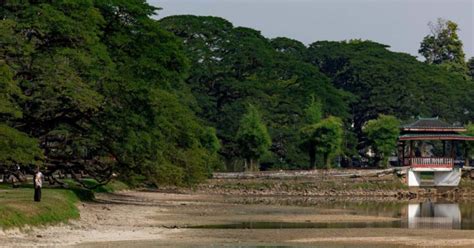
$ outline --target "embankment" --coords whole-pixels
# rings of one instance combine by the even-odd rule
[[[459,187],[455,188],[435,188],[431,187],[409,188],[406,184],[404,174],[396,170],[340,170],[334,169],[332,170],[293,171],[254,172],[238,173],[215,173],[213,178],[204,183],[199,185],[192,189],[179,189],[178,191],[189,193],[196,192],[207,194],[232,195],[267,196],[305,196],[335,198],[371,198],[375,200],[389,200],[423,198],[451,198],[474,197],[474,184],[470,177],[464,177]]]
[[[42,198],[41,202],[34,202],[33,197],[34,191],[31,185],[27,184],[17,188],[12,188],[7,184],[0,185],[0,229],[22,228],[29,226],[35,226],[65,222],[72,219],[78,219],[80,216],[80,212],[77,206],[80,202],[90,201],[94,199],[94,193],[99,192],[113,192],[117,190],[121,190],[126,189],[126,185],[120,182],[113,181],[108,185],[99,187],[93,191],[82,189],[74,185],[72,181],[70,183],[71,187],[67,189],[56,187],[45,186],[42,191]],[[92,181],[88,184],[95,184]]]

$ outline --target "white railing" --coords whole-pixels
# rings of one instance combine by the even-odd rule
[[[444,168],[447,167],[451,168],[454,164],[454,162],[453,158],[441,157],[420,157],[416,158],[411,158],[411,166],[414,167],[428,167],[433,168],[440,167]]]

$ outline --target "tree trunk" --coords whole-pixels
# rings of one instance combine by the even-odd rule
[[[253,162],[254,167],[254,171],[258,172],[259,170],[259,160],[258,159],[254,160],[254,164]]]
[[[325,169],[329,169],[331,167],[330,164],[329,154],[328,153],[324,153],[326,154],[323,154],[324,164],[325,162]]]
[[[388,162],[389,164],[388,158],[387,158],[383,155],[382,154],[379,158],[379,167],[382,168],[388,168]]]
[[[310,162],[309,160],[310,164],[310,169],[314,169],[315,167],[316,158],[315,149],[313,146],[310,146],[309,152]]]
[[[248,161],[248,170],[252,172],[258,171],[257,170],[256,163],[254,162],[257,162],[253,160],[255,159],[249,158]]]

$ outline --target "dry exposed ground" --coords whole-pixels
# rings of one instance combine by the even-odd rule
[[[99,194],[97,202],[80,205],[81,219],[68,224],[18,231],[10,231],[0,234],[0,246],[40,246],[115,247],[197,247],[221,246],[232,247],[250,247],[259,245],[274,246],[364,247],[377,246],[383,247],[420,246],[432,247],[437,246],[451,246],[474,247],[474,231],[452,230],[417,230],[390,228],[308,229],[192,229],[187,227],[196,225],[223,224],[249,221],[254,222],[300,222],[304,223],[333,222],[351,222],[366,221],[381,222],[395,220],[392,216],[376,216],[369,213],[356,213],[352,210],[337,206],[331,209],[314,206],[289,206],[278,201],[273,204],[269,202],[250,201],[253,204],[244,204],[246,197],[199,194],[180,194],[149,192],[136,192],[132,191],[114,194]]]

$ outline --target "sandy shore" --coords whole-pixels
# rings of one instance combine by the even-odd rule
[[[470,247],[474,246],[474,230],[418,230],[394,228],[362,228],[286,229],[193,229],[188,227],[198,225],[211,225],[244,222],[296,222],[307,223],[330,222],[358,222],[362,221],[383,222],[398,220],[392,216],[357,213],[350,209],[336,207],[331,209],[314,206],[294,206],[266,203],[241,204],[241,199],[236,199],[232,196],[222,196],[199,194],[179,194],[133,191],[114,194],[99,194],[96,202],[80,204],[81,218],[67,224],[23,230],[10,230],[0,234],[0,246],[5,247],[53,246],[98,247],[190,247],[224,246],[229,247],[250,247],[259,245],[274,246],[294,246],[347,247],[345,246],[358,247],[449,246]]]

